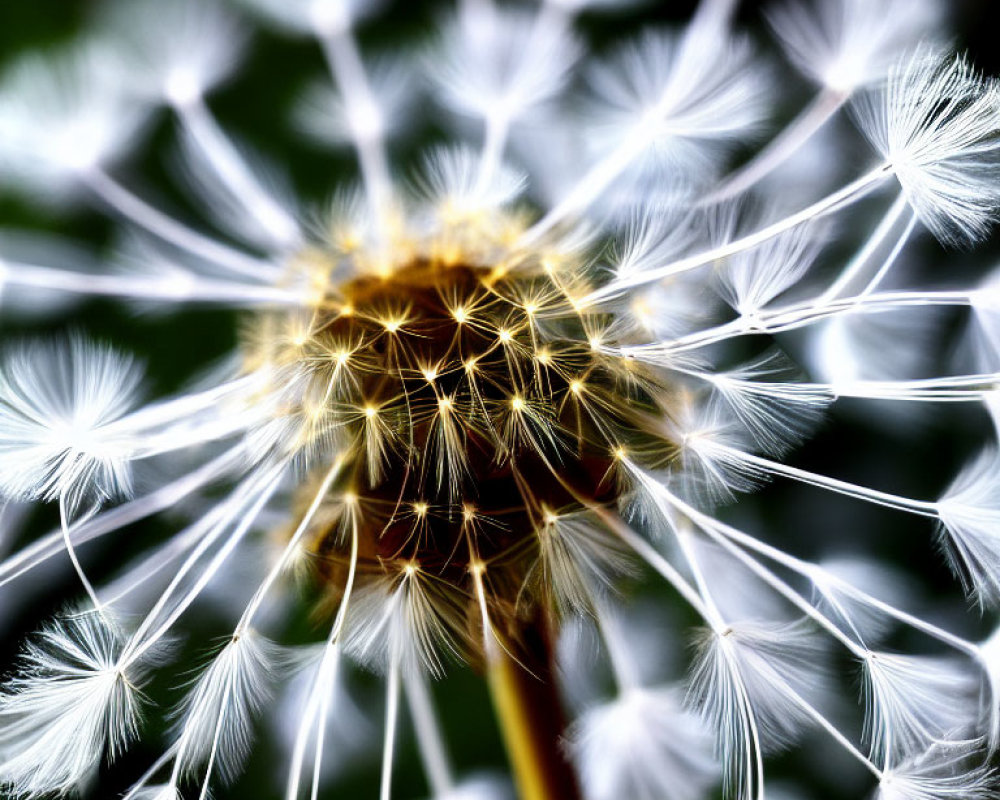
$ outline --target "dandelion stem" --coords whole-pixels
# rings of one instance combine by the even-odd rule
[[[379,118],[380,111],[373,96],[364,65],[355,40],[349,31],[340,30],[329,35],[320,35],[319,40],[332,75],[344,99],[352,125],[353,142],[356,149],[364,187],[371,210],[378,215],[384,214],[391,187],[390,175]]]
[[[454,788],[454,779],[439,724],[425,676],[417,670],[406,672],[403,677],[406,696],[416,732],[421,757],[432,795],[436,797],[446,797]]]
[[[230,699],[234,691],[234,683],[236,676],[235,670],[227,677],[225,693],[219,705],[208,762],[205,770],[205,774],[199,796],[199,800],[207,800],[211,779],[217,758],[226,716],[229,706]],[[175,768],[170,782],[175,785],[178,781],[181,769],[184,762],[184,749],[182,746],[179,758],[175,762]]]
[[[69,533],[70,540],[75,546],[110,533],[172,506],[234,467],[244,451],[241,443],[191,473],[186,474],[181,478],[166,484],[152,492],[122,505],[101,512],[77,524]],[[0,565],[0,587],[14,580],[60,552],[63,548],[63,532],[60,528],[13,555]]]
[[[60,495],[59,502],[60,524],[65,548],[79,579],[97,612],[103,616],[102,605],[92,584],[87,577],[77,556],[70,534],[71,524],[68,520],[68,516],[65,497]]]
[[[212,114],[199,97],[193,102],[184,104],[176,108],[178,116],[193,140],[201,150],[221,181],[231,189],[233,196],[281,248],[293,249],[301,243],[301,234],[294,219],[267,191],[254,175],[245,160],[220,127]]]
[[[220,406],[231,400],[242,398],[256,390],[264,383],[265,370],[257,370],[248,374],[237,377],[203,391],[182,394],[177,397],[152,403],[103,426],[101,430],[105,435],[119,434],[142,435],[159,426],[172,424]]]
[[[339,666],[338,650],[335,646],[325,648],[334,655],[331,659],[329,669],[331,673],[328,690],[321,694],[318,706],[308,718],[314,720],[315,730],[315,747],[313,759],[312,780],[310,795],[310,800],[318,800],[319,791],[322,774],[323,757],[327,724],[329,717],[332,696],[336,690],[337,673]],[[297,794],[298,783],[296,782],[295,789]]]
[[[276,562],[265,578],[259,585],[249,603],[245,608],[233,635],[235,640],[249,628],[269,589],[279,578],[295,555],[302,539],[323,502],[327,497],[329,489],[340,473],[344,462],[343,455],[338,455],[324,477],[308,509]]]
[[[720,629],[721,621],[717,613],[705,603],[702,597],[665,557],[641,536],[610,512],[602,513],[598,506],[591,509],[597,510],[608,525],[630,548],[673,587],[712,629]],[[640,473],[634,467],[630,467],[635,472]]]
[[[889,253],[875,274],[860,293],[862,298],[873,292],[879,285],[902,251],[912,234],[917,224],[917,215],[910,209],[908,220]]]
[[[908,207],[908,202],[904,193],[900,192],[896,199],[867,241],[855,255],[837,278],[819,298],[817,302],[821,305],[825,304],[840,295],[865,267],[879,247],[889,235]]]
[[[497,113],[489,116],[487,120],[483,147],[480,158],[479,172],[476,186],[478,192],[484,193],[496,175],[500,166],[510,126],[510,121],[506,114]]]
[[[613,610],[609,605],[599,600],[595,600],[596,617],[601,638],[604,643],[608,658],[619,694],[622,696],[641,685],[641,677],[632,659],[628,657],[628,652],[623,633]]]
[[[498,103],[488,114],[485,121],[485,131],[476,186],[479,193],[485,192],[500,171],[512,124],[517,116],[508,103]],[[524,46],[525,52],[539,52],[551,40],[568,32],[574,15],[573,10],[554,2],[544,2],[535,16],[530,34]],[[496,24],[497,9],[491,4],[485,4],[474,11]],[[525,67],[521,64],[512,83],[516,83]]]
[[[827,89],[818,94],[788,125],[751,159],[730,174],[719,187],[701,202],[706,205],[722,202],[741,194],[752,187],[792,156],[842,107],[848,96],[844,91]]]
[[[709,527],[717,534],[721,535],[745,548],[749,549],[806,578],[815,586],[830,585],[855,600],[881,612],[931,637],[980,662],[982,653],[977,645],[879,599],[858,588],[815,563],[802,560],[791,555],[733,527],[701,515],[697,520],[700,525]],[[689,514],[696,514],[696,510],[689,508]],[[820,592],[826,593],[821,587]]]
[[[223,505],[219,520],[181,567],[170,584],[135,632],[121,657],[121,663],[126,666],[135,662],[161,639],[210,581],[221,565],[236,547],[253,524],[261,510],[278,487],[287,462],[281,462],[259,475],[251,475]],[[199,559],[238,517],[239,522],[215,555],[183,597],[165,614],[166,618],[152,634],[150,630],[164,613],[168,603]]]
[[[841,297],[819,306],[813,299],[765,311],[753,316],[742,316],[724,323],[668,341],[618,348],[604,347],[603,351],[612,355],[629,357],[656,364],[669,363],[677,354],[705,347],[739,337],[755,335],[771,335],[812,325],[826,319],[846,315],[891,311],[896,309],[933,306],[950,307],[972,306],[980,302],[985,304],[991,301],[983,290],[896,291]]]
[[[884,773],[867,757],[829,720],[817,709],[798,693],[789,686],[784,686],[783,691],[789,698],[824,730],[849,754],[867,769],[880,783],[884,778]]]
[[[386,692],[387,697],[386,708],[382,766],[380,789],[380,800],[390,800],[391,796],[392,769],[396,730],[398,722],[400,667],[398,658],[394,658],[389,669]]]
[[[121,800],[133,800],[147,785],[154,775],[175,757],[177,753],[177,747],[175,743],[167,749],[143,774],[136,783],[132,785],[126,794],[122,796]]]
[[[618,297],[631,288],[657,282],[665,278],[709,264],[752,249],[786,232],[832,212],[853,202],[871,191],[884,180],[893,174],[891,165],[885,163],[813,204],[772,224],[745,236],[711,249],[682,258],[657,268],[617,278],[578,301],[581,306],[596,304]]]
[[[314,676],[304,711],[297,730],[286,789],[286,800],[293,800],[297,798],[310,731],[315,730],[315,742],[313,766],[312,799],[317,797],[322,764],[323,746],[331,696],[335,690],[340,660],[340,636],[347,613],[356,575],[358,558],[358,529],[356,517],[352,517],[351,555],[348,575],[344,590],[344,595],[325,645],[323,654]]]
[[[5,262],[0,269],[0,284],[12,285],[49,292],[167,302],[244,306],[303,306],[306,302],[306,293],[281,287],[206,278],[184,271],[177,271],[159,276],[93,274],[19,262]]]
[[[516,658],[510,651],[516,646],[511,642],[504,642],[504,646],[493,649],[486,666],[489,689],[505,745],[511,761],[519,800],[574,800],[581,796],[577,781],[560,745],[564,730],[562,709],[555,686],[552,666],[551,637],[543,620],[538,620],[521,630]]]
[[[844,398],[854,398],[922,402],[960,402],[981,401],[995,393],[1000,382],[1000,372],[971,374],[912,380],[850,380],[822,383],[794,383],[740,378],[676,366],[672,370],[724,388],[732,387],[747,394],[787,402],[818,403]]]
[[[775,461],[741,451],[726,445],[712,443],[706,446],[706,450],[713,453],[737,466],[746,466],[773,475],[780,475],[807,484],[890,508],[936,519],[939,515],[938,504],[917,500],[873,489],[860,485],[800,469]]]
[[[144,201],[102,170],[95,169],[86,173],[84,179],[88,188],[126,219],[158,237],[189,253],[240,274],[260,279],[277,277],[279,271],[275,265],[248,255],[199,233]]]
[[[712,619],[717,620],[715,627],[716,631],[724,630],[725,626],[722,615],[714,601],[703,571],[691,545],[690,538],[692,531],[686,520],[680,519],[671,519],[670,524],[677,542],[695,582],[698,592],[710,614]]]

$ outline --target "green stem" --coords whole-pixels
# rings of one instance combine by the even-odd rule
[[[492,700],[513,771],[519,800],[578,800],[582,797],[578,781],[562,747],[565,719],[553,678],[552,649],[548,632],[543,625],[535,624],[523,630],[518,647],[506,641],[488,657],[487,678]]]

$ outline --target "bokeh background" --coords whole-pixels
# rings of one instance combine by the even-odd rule
[[[902,568],[922,598],[922,613],[971,637],[986,633],[994,621],[962,613],[965,602],[925,531],[915,530],[912,520],[779,481],[726,513],[795,553],[810,557],[860,550],[878,555]],[[840,403],[815,438],[798,452],[796,464],[877,486],[892,472],[894,485],[916,497],[935,497],[989,429],[985,415],[962,406],[894,418]],[[337,186],[357,175],[350,154],[318,149],[294,133],[289,121],[292,104],[309,80],[325,72],[320,52],[311,42],[280,37],[258,27],[245,68],[209,101],[225,127],[287,169],[305,203],[319,209]],[[182,310],[154,314],[96,300],[36,319],[0,301],[0,339],[7,341],[79,330],[137,355],[148,367],[147,393],[152,397],[174,391],[231,350],[236,343],[237,315],[215,310]],[[458,667],[435,690],[453,759],[461,770],[503,770],[505,759],[481,679]],[[98,4],[89,0],[0,0],[0,71],[20,55],[70,42],[86,27]],[[325,797],[377,797],[378,734],[382,711],[378,683],[358,673],[350,678],[361,713],[344,741],[333,743],[343,762]],[[0,593],[0,670],[8,670],[22,637],[72,598],[76,589],[69,569],[56,567]],[[865,796],[866,778],[821,739],[773,761],[768,775],[779,783],[792,779],[803,787],[796,796],[838,800]],[[161,114],[144,146],[116,170],[127,184],[191,221],[201,219],[176,177],[172,120]],[[113,226],[99,213],[82,208],[55,214],[24,201],[0,183],[0,228],[36,229],[59,235],[102,254],[114,247]],[[626,599],[653,630],[662,629],[661,677],[679,678],[688,655],[682,628],[689,622],[671,595],[650,579],[626,588]],[[432,38],[444,4],[398,0],[359,33],[365,53],[409,49]],[[1000,4],[993,0],[950,0],[955,43],[986,73],[1000,74]],[[688,19],[696,3],[671,0],[585,17],[582,24],[596,52],[649,24],[673,25]],[[217,796],[255,800],[280,796],[285,774],[284,752],[265,727],[243,779]],[[927,236],[920,236],[912,269],[929,280],[974,278],[998,260],[995,242],[972,253],[945,253]],[[91,795],[99,800],[116,796],[161,752],[157,736],[166,726],[155,709],[149,732],[124,760],[101,776]],[[98,579],[124,557],[165,536],[171,520],[140,524],[89,551],[89,567]],[[207,611],[187,620],[188,641],[178,643],[180,663],[200,664],[207,641],[226,632],[226,619]],[[396,164],[413,164],[420,149],[446,136],[433,111],[427,111],[394,148]],[[400,745],[395,796],[401,800],[426,796],[412,737],[407,732]],[[775,114],[789,118],[810,96],[806,83],[790,77]],[[932,345],[942,364],[950,358],[963,321],[959,315],[941,320],[943,336]],[[759,12],[763,3],[743,0],[740,20],[767,42]],[[33,511],[14,547],[52,523],[51,509]],[[176,697],[186,677],[174,675],[150,691],[156,699]],[[316,638],[305,613],[294,637]],[[791,72],[770,43],[766,45],[779,68]]]

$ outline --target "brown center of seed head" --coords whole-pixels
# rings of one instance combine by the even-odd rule
[[[482,637],[480,596],[485,593],[491,623],[510,639],[516,638],[523,620],[547,617],[554,604],[541,538],[556,519],[598,508],[614,509],[619,487],[615,475],[616,453],[635,443],[643,422],[665,413],[650,401],[653,376],[602,355],[600,341],[609,318],[577,311],[555,277],[542,271],[526,278],[479,266],[416,260],[385,277],[363,276],[339,287],[335,302],[312,318],[296,356],[307,365],[319,414],[347,455],[346,467],[330,492],[331,515],[312,532],[308,548],[334,594],[345,584],[352,526],[358,538],[359,583],[368,575],[393,575],[419,569],[434,585],[451,624],[474,656]],[[302,488],[303,498],[312,498],[319,479]]]

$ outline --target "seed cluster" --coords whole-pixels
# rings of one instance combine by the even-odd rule
[[[329,496],[330,512],[312,534],[310,549],[327,583],[337,590],[346,582],[350,528],[357,534],[361,577],[423,582],[435,599],[432,610],[470,658],[481,648],[484,604],[492,627],[515,640],[523,620],[571,605],[589,606],[592,575],[581,574],[579,553],[588,552],[595,572],[604,577],[626,567],[621,547],[601,521],[600,514],[620,500],[616,457],[655,441],[658,452],[670,451],[661,425],[669,392],[650,369],[603,355],[604,344],[623,332],[608,330],[609,317],[581,310],[573,299],[580,284],[579,269],[557,269],[537,258],[528,263],[480,265],[461,260],[419,257],[382,274],[365,274],[331,289],[308,322],[279,315],[255,319],[253,338],[271,361],[296,365],[308,375],[306,440],[346,454],[346,465]],[[314,480],[300,491],[311,498],[317,486]]]

